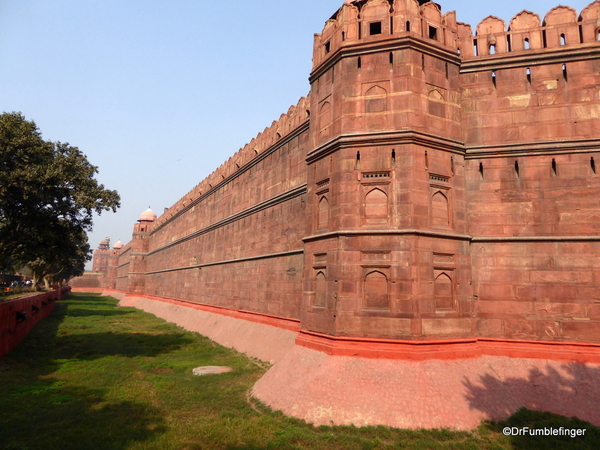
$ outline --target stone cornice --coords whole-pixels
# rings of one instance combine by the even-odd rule
[[[255,256],[235,259],[219,261],[201,264],[186,266],[179,267],[168,269],[159,270],[147,272],[148,275],[153,274],[163,273],[176,271],[187,270],[206,267],[229,264],[249,261],[272,258],[296,255],[305,253],[303,249],[260,255]]]
[[[472,242],[476,243],[485,242],[577,242],[600,241],[600,235],[598,236],[508,236],[504,237],[500,236],[480,237],[473,237]]]
[[[311,83],[344,58],[356,57],[380,52],[410,49],[432,56],[456,65],[460,65],[461,61],[457,51],[446,47],[442,47],[440,43],[436,41],[427,40],[411,34],[407,34],[399,36],[391,36],[386,39],[382,39],[368,43],[362,41],[351,44],[345,44],[338,49],[328,58],[312,71],[308,81]]]
[[[515,156],[524,156],[542,154],[586,153],[592,151],[596,151],[600,150],[600,139],[585,139],[581,140],[557,141],[522,143],[472,146],[467,145],[465,159],[474,159],[500,157],[508,155]]]
[[[424,146],[429,148],[443,150],[462,155],[465,153],[465,147],[462,142],[412,130],[407,130],[403,131],[394,131],[348,134],[339,135],[308,153],[306,160],[308,164],[320,159],[342,148],[355,148],[366,147],[376,145],[388,145],[415,144]]]
[[[552,64],[564,64],[577,61],[586,60],[600,59],[600,46],[594,45],[592,46],[582,46],[578,47],[568,46],[561,47],[557,49],[545,49],[521,51],[514,54],[510,53],[504,53],[487,56],[474,59],[463,60],[460,66],[460,74],[515,68],[519,68]]]
[[[391,236],[408,235],[428,237],[468,241],[475,243],[496,242],[575,242],[600,241],[600,235],[596,236],[491,236],[475,236],[446,232],[441,232],[425,230],[407,229],[388,229],[384,230],[341,230],[324,233],[303,238],[303,242],[308,242],[326,239],[354,236],[379,236],[386,235]]]
[[[386,235],[391,236],[406,235],[410,235],[441,238],[456,240],[470,241],[473,237],[469,235],[465,235],[447,232],[440,232],[423,230],[409,229],[388,229],[384,230],[342,230],[324,233],[303,238],[304,243],[318,240],[351,236],[379,236]]]
[[[273,197],[219,221],[212,224],[207,227],[198,230],[163,246],[148,252],[148,256],[157,253],[214,230],[276,205],[290,200],[296,197],[303,195],[307,192],[307,183],[296,187]]]

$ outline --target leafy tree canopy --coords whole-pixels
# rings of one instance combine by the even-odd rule
[[[91,252],[87,239],[87,232],[92,230],[93,214],[118,209],[120,198],[116,191],[106,189],[93,178],[98,171],[78,148],[65,143],[44,141],[34,122],[26,120],[21,114],[12,112],[0,114],[0,271],[23,265],[29,266],[35,278],[60,280],[81,274],[86,260],[90,260]]]

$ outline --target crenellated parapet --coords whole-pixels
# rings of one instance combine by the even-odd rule
[[[297,104],[292,106],[268,127],[232,156],[161,215],[152,225],[152,229],[156,229],[175,217],[182,211],[224,181],[239,171],[247,164],[260,155],[266,150],[286,138],[291,133],[308,120],[310,116],[310,96],[300,98]]]
[[[393,45],[396,38],[411,36],[448,49],[456,49],[457,28],[456,15],[454,11],[442,15],[439,5],[433,2],[424,2],[413,0],[361,0],[357,1],[346,1],[342,7],[327,21],[321,33],[315,35],[313,57],[313,69],[318,67],[342,50],[352,50],[356,45],[387,43]]]
[[[473,35],[470,25],[458,23],[458,48],[463,59],[469,59],[506,54],[516,54],[530,51],[535,52],[544,51],[548,49],[572,48],[576,46],[584,46],[595,43],[599,40],[600,30],[600,1],[595,1],[582,10],[578,16],[576,10],[570,7],[560,5],[550,10],[542,20],[538,14],[524,10],[513,17],[507,26],[503,20],[494,16],[488,16],[478,24]]]

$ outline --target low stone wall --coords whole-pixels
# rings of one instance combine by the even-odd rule
[[[102,272],[85,272],[82,276],[73,278],[69,282],[70,286],[72,287],[74,292],[102,292],[102,286],[106,277],[106,273]],[[77,289],[96,289],[96,291],[75,290]]]
[[[34,294],[6,301],[0,302],[0,359],[18,345],[35,325],[42,319],[49,316],[53,309],[56,301],[65,298],[72,288],[66,287],[55,290]]]
[[[72,287],[72,292],[91,293],[102,293],[105,291],[101,288],[96,288],[76,287]]]

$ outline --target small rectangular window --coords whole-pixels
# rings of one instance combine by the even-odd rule
[[[324,46],[325,50],[325,53],[329,53],[331,49],[331,44],[329,40]]]
[[[429,38],[435,40],[437,40],[437,28],[432,26],[429,26]]]
[[[382,33],[382,23],[380,22],[374,22],[369,24],[370,35],[377,35]]]

